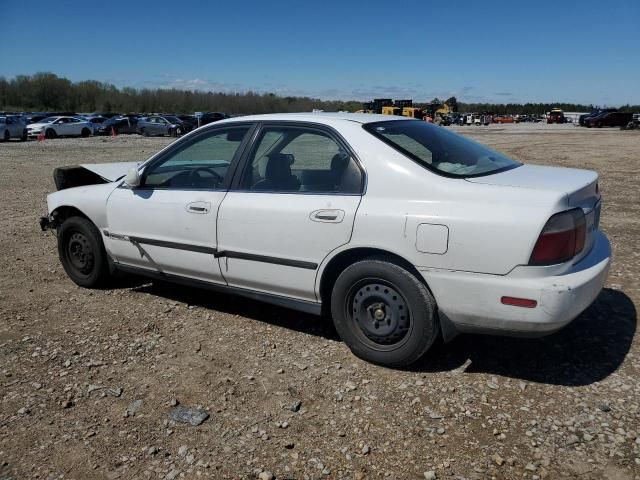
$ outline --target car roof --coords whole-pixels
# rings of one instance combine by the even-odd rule
[[[340,112],[302,112],[300,113],[279,113],[252,115],[237,117],[222,120],[216,124],[240,121],[300,121],[318,123],[324,124],[333,123],[337,120],[348,121],[363,124],[383,121],[402,120],[411,120],[411,118],[405,117],[375,114]]]

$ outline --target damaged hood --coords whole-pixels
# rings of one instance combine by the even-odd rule
[[[136,162],[120,162],[116,163],[86,164],[82,164],[79,166],[96,174],[106,181],[111,182],[115,181],[124,176],[131,168],[135,167],[140,163]]]

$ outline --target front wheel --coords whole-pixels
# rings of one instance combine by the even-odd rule
[[[60,259],[66,273],[77,285],[88,288],[96,288],[102,286],[109,277],[109,268],[107,260],[107,256],[100,233],[95,225],[87,219],[82,217],[70,217],[64,221],[58,230],[58,250]]]
[[[336,329],[343,340],[356,356],[373,363],[391,367],[404,367],[416,361],[431,347],[437,337],[439,331],[435,301],[425,285],[412,273],[400,266],[384,259],[370,258],[356,263],[346,268],[337,279],[331,295],[331,312]]]
[[[48,139],[54,139],[58,136],[56,131],[53,129],[47,129],[45,133],[45,137]]]
[[[91,135],[91,131],[87,128],[83,128],[81,132],[81,136],[84,138],[89,137]]]
[[[28,140],[28,132],[25,128],[25,130],[23,130],[22,137],[21,135],[20,141],[24,142]]]

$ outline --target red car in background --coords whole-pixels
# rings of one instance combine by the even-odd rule
[[[510,116],[504,115],[497,115],[493,117],[493,123],[505,124],[506,123],[514,123],[514,118]]]
[[[553,110],[548,114],[547,119],[547,123],[550,124],[556,123],[561,124],[567,123],[567,118],[565,117],[563,112],[558,110]]]

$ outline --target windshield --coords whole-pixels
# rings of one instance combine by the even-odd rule
[[[369,132],[416,162],[428,169],[447,176],[458,177],[465,177],[486,175],[517,167],[521,164],[480,144],[440,127],[418,120],[395,120],[365,124],[364,128]]]
[[[38,121],[37,123],[51,123],[55,121],[58,117],[49,117]]]

